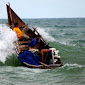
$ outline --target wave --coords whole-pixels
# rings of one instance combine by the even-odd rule
[[[53,41],[51,42],[55,41],[55,38],[53,37],[48,33],[47,33],[45,29],[43,28],[38,27],[37,29],[40,34],[44,39],[48,41]]]
[[[78,40],[77,42],[85,43],[85,40]]]
[[[71,26],[73,25],[69,26],[64,25],[58,26],[60,25],[55,25],[55,27],[62,28],[69,28],[80,27],[78,26]]]
[[[69,46],[75,46],[74,42],[73,44],[69,42],[72,42],[68,39],[64,39],[66,40],[62,39],[62,40],[58,38],[56,40],[56,37],[51,36],[53,35],[51,31],[50,33],[50,28],[44,28],[38,27],[37,30],[44,39],[49,42],[54,42],[58,43]],[[65,35],[65,34],[66,33],[62,34]]]
[[[15,48],[14,41],[18,40],[17,39],[17,37],[15,33],[16,32],[14,32],[8,27],[4,24],[0,25],[0,61],[4,63],[5,63],[6,59],[10,56],[15,53]]]
[[[85,27],[85,26],[73,25],[54,25],[54,27],[59,28],[78,28]]]
[[[50,35],[52,34],[49,32],[50,28],[46,29],[48,28],[42,28],[38,27],[37,30],[43,38],[49,42],[54,42],[66,45],[69,45],[69,42],[58,40],[56,40],[56,38]]]
[[[62,67],[60,68],[66,68],[68,70],[76,68],[80,68],[85,67],[84,65],[80,65],[75,63],[76,64],[67,64],[69,63],[66,64]]]

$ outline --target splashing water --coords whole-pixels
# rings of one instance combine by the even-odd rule
[[[46,29],[40,28],[38,27],[37,29],[40,34],[44,39],[48,41],[52,41],[52,42],[56,40],[44,30]]]
[[[65,45],[71,46],[75,46],[75,44],[71,44],[69,41],[61,40],[57,39],[56,41],[56,38],[52,37],[49,33],[50,32],[45,31],[48,30],[46,29],[38,27],[37,30],[44,39],[48,41],[54,42],[58,42]],[[49,30],[50,30],[49,28],[48,31]]]
[[[15,53],[15,45],[12,43],[17,40],[17,36],[16,36],[15,32],[13,32],[10,28],[5,25],[0,25],[0,61],[4,63],[5,63],[5,62],[8,57],[9,56],[10,56]]]

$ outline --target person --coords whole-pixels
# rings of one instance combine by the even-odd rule
[[[19,39],[21,39],[23,35],[23,32],[19,29],[18,24],[19,23],[16,23],[14,24],[15,28],[14,26],[13,30],[16,34]]]
[[[28,29],[27,25],[26,25],[21,32],[20,28],[18,27],[18,23],[15,23],[14,26],[15,26],[13,30],[15,32],[16,32],[18,38],[21,39],[26,38],[24,39],[29,39],[29,37],[26,33],[27,29]]]
[[[49,64],[51,59],[54,61],[52,62],[53,64],[60,64],[61,63],[60,56],[58,56],[58,53],[59,51],[54,48],[44,49],[41,50],[41,62],[46,63],[46,64]],[[46,56],[45,56],[46,53]],[[46,58],[45,58],[46,57]]]
[[[23,36],[22,37],[28,40],[28,39],[32,39],[28,36],[30,35],[27,35],[27,34],[29,30],[28,26],[26,24],[23,28],[22,26],[23,30],[22,28]]]
[[[40,37],[39,35],[35,35],[37,36],[32,40],[31,41],[28,46],[29,46],[29,49],[36,48],[38,48],[39,47]]]
[[[42,49],[41,52],[41,62],[48,64],[49,64],[50,60],[52,57],[51,53],[52,55],[52,50],[48,49]],[[47,55],[48,53],[47,59],[44,58],[46,53]],[[45,60],[44,61],[44,59],[45,59]]]

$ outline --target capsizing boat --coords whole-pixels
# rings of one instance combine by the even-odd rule
[[[35,37],[33,36],[39,35],[41,39],[40,40],[40,44],[39,42],[40,49],[36,48],[37,49],[32,49],[31,52],[33,55],[35,54],[39,56],[41,56],[40,50],[43,49],[50,49],[51,48],[52,52],[51,58],[50,59],[49,64],[41,62],[42,61],[39,61],[39,65],[35,65],[28,62],[28,63],[24,61],[21,62],[20,57],[19,59],[20,54],[22,54],[24,52],[30,52],[28,45],[31,41],[29,38],[29,40],[25,40],[25,39],[15,41],[16,49],[17,57],[22,64],[22,65],[28,67],[29,68],[33,68],[48,69],[52,69],[63,66],[62,62],[61,61],[59,54],[58,56],[58,51],[56,49],[49,46],[49,45],[39,33],[36,29],[32,30],[33,29],[29,29],[29,31],[27,33],[28,36],[33,39]],[[8,21],[7,25],[11,28],[9,29],[13,29],[14,28],[14,24],[17,22],[20,29],[22,30],[25,28],[21,28],[26,25],[25,22],[21,21],[23,20],[21,19],[20,18],[11,8],[9,3],[9,5],[6,4],[8,17]],[[46,53],[45,58],[45,60],[48,60],[49,59],[49,55],[48,57]],[[35,50],[39,49],[38,50],[38,51]]]

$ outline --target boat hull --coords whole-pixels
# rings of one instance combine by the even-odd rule
[[[21,63],[24,64],[22,65],[29,68],[33,68],[46,69],[54,69],[60,67],[64,66],[62,65],[64,64],[57,64],[45,65],[47,64],[39,65],[32,65],[25,62]]]

